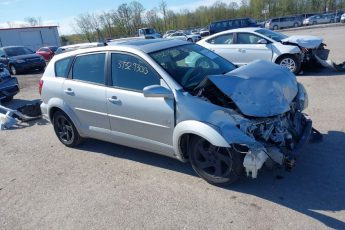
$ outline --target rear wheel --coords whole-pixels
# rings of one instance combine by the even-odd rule
[[[73,147],[76,146],[81,143],[82,139],[80,136],[73,123],[70,119],[65,113],[61,111],[58,111],[54,113],[53,118],[53,122],[54,130],[59,140],[65,145],[69,147]]]
[[[199,176],[211,184],[224,186],[233,183],[238,180],[243,171],[243,159],[242,154],[232,149],[228,148],[218,147],[213,145],[206,140],[202,138],[198,137],[193,137],[190,143],[189,152],[190,161],[193,168]]]
[[[286,55],[281,57],[277,60],[277,64],[278,64],[288,69],[293,73],[295,74],[299,73],[299,72],[301,68],[301,64],[297,57],[293,55]]]
[[[298,23],[296,23],[295,22],[294,27],[298,27]]]
[[[187,40],[188,42],[192,42],[194,41],[190,38],[188,38]]]
[[[273,30],[278,30],[278,26],[276,24],[273,28]]]

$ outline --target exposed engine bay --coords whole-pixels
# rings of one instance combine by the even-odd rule
[[[263,71],[261,76],[266,77],[252,77],[251,72],[255,70],[255,64],[248,67],[243,67],[230,72],[229,75],[221,76],[208,76],[193,90],[192,94],[204,100],[232,111],[231,115],[236,122],[236,127],[247,136],[256,141],[253,145],[246,145],[247,149],[243,164],[246,170],[248,176],[256,177],[258,171],[267,160],[275,162],[289,170],[294,166],[296,153],[298,149],[308,141],[312,131],[312,122],[302,111],[307,107],[308,103],[307,93],[302,85],[294,81],[295,77],[290,73],[281,77],[281,67],[278,67],[269,69],[270,73]],[[254,83],[260,95],[250,90]]]

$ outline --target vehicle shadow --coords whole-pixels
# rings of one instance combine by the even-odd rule
[[[345,223],[321,212],[327,211],[333,213],[345,210],[345,172],[344,168],[345,162],[345,133],[337,131],[329,131],[323,138],[323,142],[310,144],[305,147],[297,161],[297,165],[292,172],[288,172],[283,169],[277,169],[273,170],[263,169],[259,171],[259,176],[255,180],[244,176],[237,182],[229,187],[221,188],[245,194],[249,194],[269,201],[306,215],[319,221],[329,227],[337,229],[345,229]],[[126,159],[182,173],[193,176],[197,176],[189,164],[184,164],[174,159],[156,154],[96,140],[88,140],[78,147],[79,149]]]
[[[317,77],[322,77],[337,76],[344,75],[345,73],[345,72],[341,72],[331,69],[323,67],[318,67],[318,66],[314,68],[308,67],[304,68],[302,74],[298,74],[297,77],[306,77],[310,76]]]
[[[345,172],[344,168],[345,162],[345,133],[337,131],[331,131],[323,135],[323,142],[310,144],[303,149],[299,158],[298,157],[296,168],[290,173],[282,169],[273,171],[264,170],[259,173],[258,179],[254,180],[247,178],[231,186],[231,190],[259,197],[286,207],[315,219],[321,222],[330,228],[339,229],[345,229],[345,222],[332,217],[328,214],[323,214],[324,210],[333,213],[345,210]]]

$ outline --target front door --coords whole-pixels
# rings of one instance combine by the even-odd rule
[[[232,33],[226,33],[228,34],[223,34],[212,38],[206,41],[208,44],[207,43],[207,48],[213,51],[231,62],[235,64],[239,64],[240,57],[238,56],[240,55],[237,51],[235,46],[234,48],[234,34]]]
[[[269,44],[258,44],[258,41],[263,38],[257,35],[250,33],[237,33],[237,35],[236,44],[232,45],[235,50],[236,48],[237,56],[236,54],[238,64],[240,65],[247,64],[258,59],[270,61],[272,60],[272,52],[271,45]]]
[[[120,53],[111,53],[111,87],[107,88],[106,94],[109,118],[112,131],[122,143],[123,144],[144,149],[168,154],[172,145],[172,139],[174,124],[174,100],[162,98],[148,98],[143,96],[143,88],[150,85],[166,85],[163,81],[151,66],[141,58],[130,54]]]

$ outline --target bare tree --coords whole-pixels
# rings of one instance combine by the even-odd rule
[[[133,29],[136,30],[139,28],[141,28],[143,24],[142,16],[145,10],[145,9],[141,3],[136,1],[134,1],[130,3],[130,7],[133,15]]]
[[[163,17],[164,26],[164,30],[168,29],[167,28],[167,3],[163,0],[161,0],[160,4],[159,5],[160,12],[162,13]]]
[[[38,26],[42,25],[42,21],[41,17],[26,17],[24,20],[25,22],[29,24],[29,26]]]
[[[120,23],[120,24],[124,26],[125,31],[127,35],[131,35],[132,31],[133,32],[131,27],[133,15],[132,9],[125,3],[124,3],[120,5],[117,10],[117,16]]]

